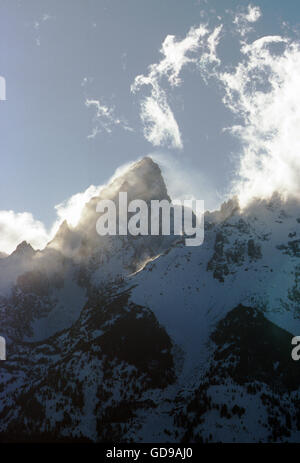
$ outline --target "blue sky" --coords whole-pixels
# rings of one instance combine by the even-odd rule
[[[1,155],[0,190],[0,224],[2,232],[1,250],[11,250],[18,240],[24,217],[24,226],[35,229],[33,242],[39,233],[46,235],[57,218],[55,206],[92,185],[104,184],[119,166],[149,154],[160,160],[172,194],[179,196],[193,196],[204,200],[208,208],[216,207],[232,192],[232,186],[241,174],[241,158],[246,159],[244,169],[252,170],[245,152],[245,136],[224,129],[241,123],[244,108],[233,109],[222,101],[229,85],[221,72],[233,72],[242,60],[241,43],[252,43],[261,37],[274,36],[289,37],[294,44],[299,40],[300,3],[294,0],[259,0],[254,2],[226,0],[0,0],[0,75],[6,77],[7,101],[0,101],[0,151]],[[160,50],[167,37],[174,36],[169,43],[178,44],[188,37],[192,27],[200,33],[200,25],[207,28],[202,45],[195,38],[183,57],[176,55],[170,69]],[[207,40],[221,26],[215,55],[202,62],[201,57],[208,52]],[[177,64],[180,69],[177,82],[172,82]],[[143,76],[133,89],[137,76]],[[150,64],[154,65],[152,77],[149,68]],[[250,122],[255,128],[254,113]],[[270,65],[276,67],[275,57]],[[269,148],[259,146],[262,152]]]

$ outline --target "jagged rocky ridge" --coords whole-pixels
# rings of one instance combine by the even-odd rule
[[[53,241],[42,251],[34,251],[27,243],[21,243],[13,254],[0,260],[0,335],[7,337],[7,360],[0,364],[0,441],[145,441],[170,442],[219,441],[223,442],[300,441],[299,395],[300,373],[298,363],[291,359],[291,337],[300,333],[300,220],[299,203],[295,200],[283,201],[275,195],[268,201],[255,201],[241,212],[236,199],[226,202],[219,211],[205,214],[205,241],[202,246],[189,248],[177,237],[99,237],[95,230],[97,197],[85,206],[79,225],[73,229],[64,222]],[[159,167],[147,157],[133,166],[99,194],[103,198],[114,198],[119,191],[128,191],[129,199],[169,199]]]

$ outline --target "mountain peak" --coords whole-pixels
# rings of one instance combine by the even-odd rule
[[[119,192],[128,192],[128,200],[137,199],[151,200],[152,199],[170,199],[168,195],[166,186],[160,168],[157,163],[153,161],[150,157],[147,156],[134,163],[124,172],[117,177],[101,191],[100,195],[97,199],[107,198],[114,199]]]
[[[153,200],[170,200],[164,180],[159,165],[147,156],[132,164],[125,170],[119,171],[119,175],[115,175],[112,181],[102,188],[99,194],[86,203],[82,211],[80,220],[76,227],[70,229],[67,222],[63,222],[54,238],[48,245],[62,251],[63,254],[73,256],[77,254],[88,256],[98,248],[101,247],[110,246],[110,239],[99,237],[96,231],[96,225],[99,215],[96,210],[98,202],[102,200],[113,200],[118,208],[119,192],[126,192],[128,203],[133,200],[137,199],[146,201],[147,203]],[[147,241],[155,247],[153,241],[160,241],[156,239]]]
[[[51,248],[59,250],[63,250],[65,255],[70,255],[73,253],[73,249],[77,249],[81,242],[81,238],[75,229],[71,229],[68,224],[67,220],[64,220],[61,224],[56,234],[53,239],[49,242],[47,246]]]
[[[157,175],[161,175],[161,171],[159,166],[151,157],[147,156],[146,156],[141,159],[142,160],[136,161],[133,165],[132,163],[131,169],[138,171],[143,172],[148,174],[152,172],[152,173]]]
[[[25,240],[19,244],[15,250],[11,255],[18,256],[28,256],[28,257],[34,254],[35,252],[31,245]]]
[[[228,219],[237,213],[240,212],[240,207],[239,202],[237,197],[234,197],[222,203],[220,209],[215,211],[210,212],[210,211],[206,212],[206,217],[209,218],[218,223],[226,221]]]
[[[144,158],[134,163],[127,169],[114,178],[107,186],[103,188],[98,196],[92,198],[85,206],[82,213],[80,221],[77,227],[78,230],[86,230],[91,227],[95,230],[95,224],[98,217],[96,213],[96,206],[99,201],[104,199],[117,200],[119,192],[127,192],[128,202],[135,199],[140,199],[146,201],[154,199],[160,200],[165,199],[170,200],[167,190],[160,168],[149,156]]]

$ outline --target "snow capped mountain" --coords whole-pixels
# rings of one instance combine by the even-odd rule
[[[21,243],[13,253],[5,260],[0,260],[0,296],[2,296],[2,306],[17,305],[18,309],[9,314],[9,318],[14,317],[15,337],[30,340],[41,340],[60,330],[71,326],[77,319],[83,306],[87,290],[92,286],[98,287],[102,284],[121,279],[139,269],[146,261],[155,257],[168,247],[178,237],[158,236],[98,236],[96,229],[96,223],[99,215],[96,211],[96,205],[102,199],[115,199],[120,191],[127,191],[129,201],[135,197],[149,202],[152,198],[170,200],[158,166],[149,158],[145,158],[135,164],[101,191],[99,196],[91,199],[86,205],[77,226],[73,228],[64,221],[53,239],[43,251],[36,251],[26,242]],[[7,321],[5,309],[0,315],[2,334],[11,338],[13,331],[10,321],[8,329],[10,334],[6,331]]]
[[[300,203],[294,199],[283,202],[276,194],[268,201],[255,200],[241,211],[237,198],[224,203],[219,211],[205,213],[205,241],[200,247],[187,247],[178,236],[99,236],[96,231],[96,205],[100,199],[115,199],[120,191],[128,192],[128,199],[170,199],[158,165],[149,158],[143,158],[114,180],[87,203],[75,228],[63,222],[54,238],[43,251],[34,251],[28,243],[22,242],[11,255],[0,260],[0,335],[7,337],[7,360],[0,363],[0,440],[59,440],[179,442],[205,441],[240,442],[300,440],[299,400],[300,368],[291,358],[291,338],[300,333]]]

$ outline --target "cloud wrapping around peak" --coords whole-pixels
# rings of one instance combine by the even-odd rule
[[[55,209],[57,213],[58,219],[59,224],[66,220],[70,226],[75,227],[78,223],[80,219],[82,211],[86,203],[93,197],[97,196],[100,192],[103,187],[91,185],[84,192],[78,193],[70,197],[70,198],[55,206]]]
[[[102,186],[98,186],[90,185],[84,192],[78,193],[72,196],[67,200],[55,206],[57,217],[49,231],[41,221],[35,219],[31,213],[27,212],[17,213],[11,210],[9,211],[4,210],[0,211],[0,251],[9,254],[14,251],[18,244],[25,240],[32,245],[33,249],[42,249],[46,246],[48,242],[52,240],[62,223],[65,219],[71,227],[75,227],[79,220],[83,209],[86,203],[100,192]]]
[[[168,101],[167,90],[162,86],[165,82],[171,89],[182,84],[182,80],[181,73],[184,67],[191,64],[198,64],[201,62],[209,63],[217,62],[216,49],[221,29],[221,27],[216,28],[210,35],[206,26],[202,25],[198,27],[192,27],[187,34],[185,38],[177,41],[175,35],[167,35],[161,47],[160,52],[163,56],[161,61],[149,66],[149,73],[146,75],[138,75],[135,79],[131,89],[133,93],[139,92],[143,86],[150,86],[150,95],[142,97],[140,106],[141,110],[140,115],[144,129],[144,135],[147,140],[155,146],[166,146],[175,149],[183,149],[183,144],[181,134],[178,124]]]
[[[68,224],[71,228],[77,226],[80,220],[84,207],[93,197],[98,196],[103,189],[128,170],[134,162],[130,161],[117,168],[114,174],[105,184],[97,186],[91,185],[84,191],[73,195],[69,198],[54,207],[57,215],[55,220],[49,230],[41,221],[35,219],[31,213],[27,212],[17,213],[13,211],[8,211],[4,210],[0,211],[0,252],[4,252],[8,254],[12,253],[20,243],[24,240],[31,244],[34,249],[43,249],[54,237],[62,223],[66,220]]]
[[[169,92],[183,84],[183,69],[193,65],[208,84],[210,78],[222,85],[224,93],[223,103],[234,114],[235,124],[226,129],[240,141],[239,158],[236,169],[236,178],[229,195],[238,195],[241,206],[247,205],[255,197],[267,199],[277,192],[284,198],[295,196],[300,199],[300,139],[299,135],[300,119],[300,97],[299,86],[300,64],[300,45],[297,41],[278,35],[264,36],[250,42],[246,34],[261,15],[260,8],[250,5],[245,11],[235,16],[234,22],[240,33],[238,38],[241,55],[239,62],[235,67],[224,65],[216,50],[222,38],[223,25],[219,25],[210,30],[206,24],[191,28],[183,39],[178,39],[173,35],[167,35],[160,49],[162,59],[157,63],[150,65],[146,75],[137,75],[130,90],[140,96],[140,113],[145,138],[155,146],[168,146],[174,149],[183,149],[183,144],[180,129],[169,103]],[[94,196],[98,194],[103,186],[92,186],[56,206],[57,218],[49,231],[28,212],[0,211],[0,251],[11,253],[21,241],[26,240],[36,248],[43,248],[53,237],[63,220],[67,220],[71,227],[77,225],[84,205]],[[95,126],[89,138],[93,138],[101,131],[111,133],[115,125],[127,130],[132,130],[125,121],[115,116],[115,107],[109,107],[100,100],[86,98],[85,105],[95,110]],[[186,170],[183,178],[181,169],[171,169],[172,162],[164,163],[170,173],[170,183],[179,196],[183,194],[181,186],[192,196],[198,184],[204,182],[197,172],[190,181]],[[207,182],[206,188],[213,192],[214,187]],[[88,78],[84,78],[82,86],[88,85]],[[120,168],[111,180],[121,173]]]

